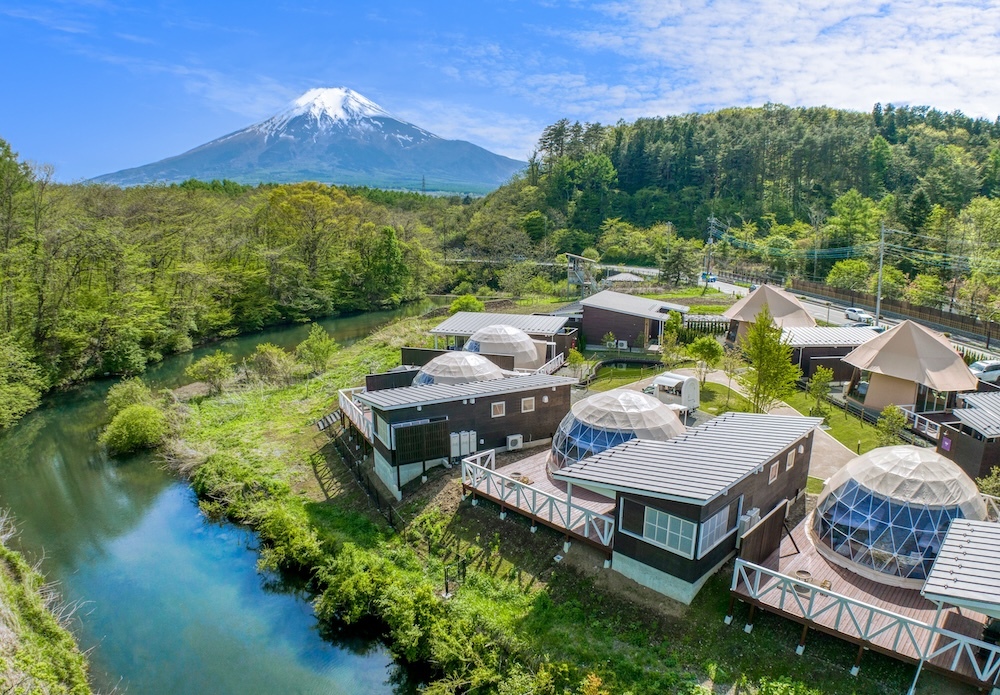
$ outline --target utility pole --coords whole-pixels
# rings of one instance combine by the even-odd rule
[[[885,225],[883,220],[880,226],[879,259],[879,263],[876,298],[876,303],[875,326],[880,325],[882,292],[883,271],[884,263],[885,237]]]

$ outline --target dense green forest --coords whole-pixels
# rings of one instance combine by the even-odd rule
[[[559,271],[533,264],[570,251],[605,261],[661,267],[665,283],[679,283],[696,276],[704,261],[710,233],[715,267],[779,278],[796,275],[855,290],[872,289],[880,226],[887,226],[885,296],[992,317],[1000,313],[1000,123],[921,107],[875,107],[871,113],[769,105],[599,125],[560,121],[544,129],[526,172],[484,198],[430,197],[416,193],[304,184],[249,187],[226,181],[128,188],[54,184],[47,168],[28,166],[0,139],[0,428],[34,407],[46,390],[98,375],[139,373],[150,362],[199,342],[279,323],[396,305],[427,292],[492,290],[551,292]],[[444,261],[471,258],[490,262],[446,265]]]

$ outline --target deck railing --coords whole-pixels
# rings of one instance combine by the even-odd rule
[[[915,432],[922,433],[936,442],[940,437],[941,429],[941,425],[915,412],[915,405],[907,405],[905,406],[898,406],[905,416],[909,427]]]
[[[964,664],[981,682],[990,683],[1000,675],[1000,647],[911,618],[831,591],[738,558],[735,565],[731,588],[734,592],[742,583],[749,598],[765,608],[770,607],[833,630],[854,639],[928,662],[957,673]],[[950,654],[950,660],[940,658]],[[729,614],[727,623],[733,619]]]
[[[365,416],[364,412],[361,408],[353,399],[354,395],[364,391],[363,386],[349,389],[343,389],[338,392],[338,403],[340,409],[362,434],[368,442],[372,442],[373,436],[373,426],[371,420]]]
[[[596,512],[573,503],[569,500],[538,489],[529,484],[493,471],[493,450],[462,459],[462,484],[510,508],[527,513],[551,526],[568,530],[585,538],[596,539],[603,546],[610,547],[613,539],[615,524],[614,517]]]
[[[1000,522],[1000,497],[998,497],[986,494],[981,494],[981,497],[986,505],[987,511],[987,520],[996,522]]]
[[[548,374],[550,375],[554,373],[563,366],[565,359],[564,353],[559,353],[552,359],[534,371],[537,374]]]

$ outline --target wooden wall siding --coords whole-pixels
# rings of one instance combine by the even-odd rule
[[[511,434],[523,434],[525,443],[536,440],[551,438],[570,407],[570,389],[567,385],[556,387],[553,392],[552,387],[490,397],[477,397],[474,403],[463,404],[461,400],[423,406],[420,411],[410,408],[387,411],[381,414],[389,424],[404,422],[426,418],[433,419],[446,416],[448,420],[448,432],[476,430],[478,440],[483,440],[483,444],[477,443],[477,450],[506,447],[506,437]],[[501,401],[505,402],[506,416],[491,418],[492,404]],[[521,413],[521,399],[535,397],[535,411],[526,413]],[[376,443],[388,458],[388,451],[378,443],[376,437]],[[548,404],[541,401],[546,395],[549,399]]]
[[[577,347],[579,350],[582,346],[577,345],[579,334],[578,330],[574,328],[562,333],[557,334],[552,338],[556,345],[556,354],[562,354],[568,357],[568,352],[570,348]]]
[[[942,433],[937,446],[937,452],[958,464],[966,474],[973,478],[988,476],[994,467],[1000,465],[1000,442],[996,441],[992,442],[978,439],[950,425],[942,425]],[[944,450],[944,442],[946,437],[951,441],[950,450]]]
[[[365,387],[367,391],[373,391],[411,386],[412,382],[416,375],[416,370],[406,370],[404,371],[379,373],[366,375],[365,380]]]
[[[757,564],[762,564],[780,546],[784,527],[785,507],[781,506],[768,513],[747,535],[743,537],[739,551],[739,558]]]
[[[833,381],[849,381],[852,375],[854,367],[843,362],[841,358],[854,349],[849,347],[806,347],[793,349],[792,362],[802,367],[803,377],[810,378],[819,366],[830,368],[834,373]]]
[[[412,347],[403,347],[401,350],[401,364],[418,366],[422,366],[437,356],[447,353],[450,350]],[[502,369],[512,371],[514,368],[514,356],[506,355],[481,354]]]
[[[601,343],[604,336],[609,332],[613,333],[618,340],[627,340],[630,347],[635,346],[637,337],[645,333],[649,343],[658,340],[660,322],[598,308],[584,306],[583,312],[583,323],[582,332],[588,342],[595,345]],[[645,326],[648,320],[649,326]]]
[[[787,499],[792,501],[806,486],[814,432],[807,435],[766,463],[762,473],[752,473],[734,485],[727,495],[721,495],[706,505],[697,505],[626,493],[618,493],[618,506],[622,511],[621,528],[641,536],[645,505],[682,518],[701,523],[710,518],[725,506],[730,505],[730,520],[734,519],[739,499],[743,495],[742,512],[759,507],[762,516]],[[723,542],[701,559],[690,560],[662,548],[623,533],[615,533],[614,552],[620,553],[692,583],[713,567],[735,548],[735,534]],[[774,461],[780,462],[778,476],[774,483],[768,484],[770,464]],[[789,472],[785,469],[788,452],[796,451],[794,466]],[[798,445],[803,445],[804,453],[798,454]]]

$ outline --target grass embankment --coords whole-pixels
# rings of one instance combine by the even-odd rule
[[[0,517],[0,690],[4,693],[43,693],[84,695],[90,693],[87,660],[78,648],[73,637],[55,616],[57,596],[50,585],[46,585],[43,577],[30,566],[21,555],[5,545],[13,530],[13,523],[5,517]]]
[[[878,693],[903,691],[912,670],[876,655],[869,655],[858,679],[848,675],[855,648],[820,635],[812,636],[804,657],[793,654],[800,628],[773,616],[759,616],[752,636],[722,622],[728,602],[729,573],[724,569],[706,585],[690,610],[625,582],[619,575],[600,569],[601,558],[575,545],[561,565],[552,560],[561,550],[561,537],[543,527],[531,534],[526,520],[513,514],[502,523],[492,505],[471,506],[459,500],[458,470],[437,470],[432,480],[411,494],[400,509],[411,521],[400,535],[386,528],[312,423],[332,407],[336,388],[357,383],[370,368],[381,369],[397,363],[399,346],[414,343],[431,323],[411,320],[395,324],[338,353],[335,368],[312,382],[284,387],[247,388],[189,405],[171,452],[185,463],[206,509],[256,527],[264,544],[260,563],[308,573],[314,578],[317,612],[322,620],[352,622],[373,620],[384,629],[389,646],[398,659],[423,667],[433,682],[427,693],[475,692],[530,693],[600,692],[602,686],[613,693],[706,693],[702,686],[780,675],[791,679],[785,693],[814,693],[810,685],[821,683],[827,693]],[[446,566],[452,579],[452,598],[441,598]],[[469,567],[464,582],[454,583],[460,561]],[[735,623],[746,615],[741,605]]]

